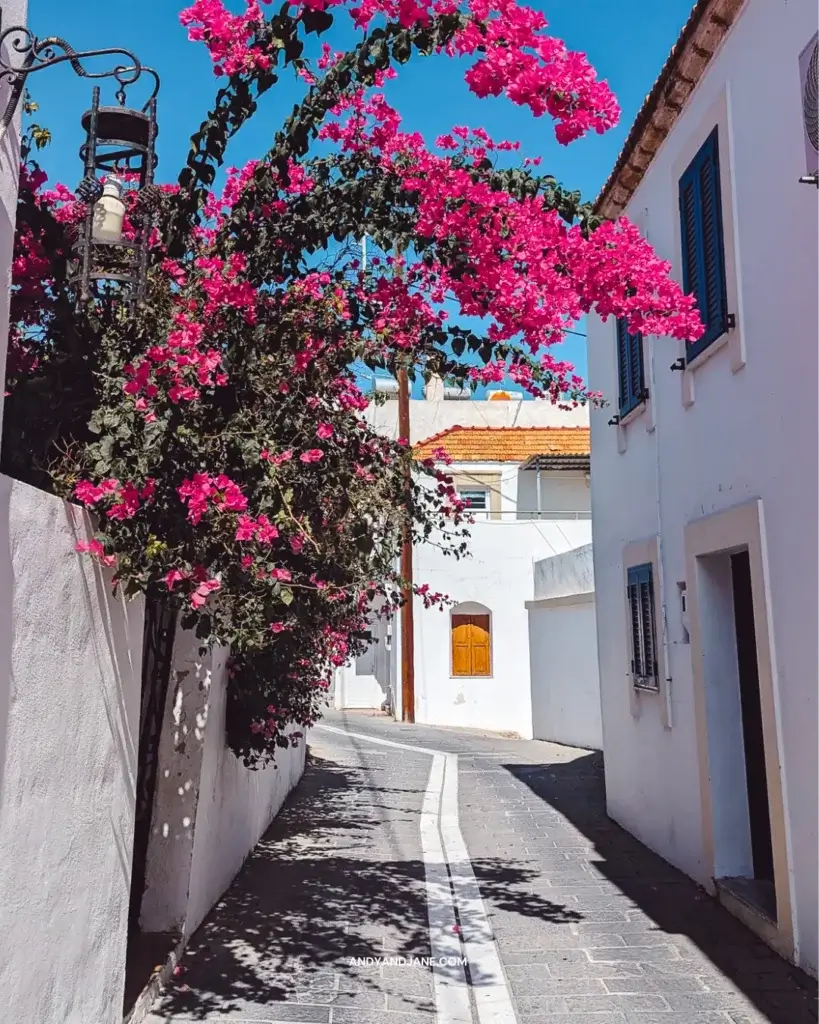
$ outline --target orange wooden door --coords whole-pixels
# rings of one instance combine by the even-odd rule
[[[452,676],[489,676],[491,671],[490,621],[488,615],[452,615]]]

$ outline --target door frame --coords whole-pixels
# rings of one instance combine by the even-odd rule
[[[761,498],[748,502],[688,523],[684,530],[687,587],[690,621],[690,645],[699,772],[704,864],[709,880],[714,878],[715,860],[713,805],[708,749],[708,729],[703,632],[700,605],[700,559],[748,549],[750,562],[755,631],[774,866],[774,880],[777,902],[777,922],[744,906],[733,906],[728,898],[725,904],[780,954],[792,960],[795,950],[788,821],[779,709],[779,694],[763,505]]]

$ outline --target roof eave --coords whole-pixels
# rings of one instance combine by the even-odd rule
[[[673,126],[714,55],[736,19],[746,0],[697,0],[690,15],[632,126],[616,163],[594,204],[595,212],[606,219],[615,219],[620,216],[637,189],[654,157]]]
[[[538,455],[530,457],[522,466],[522,470],[539,470],[544,471],[559,470],[590,471],[590,455],[561,455],[551,454],[549,455]]]

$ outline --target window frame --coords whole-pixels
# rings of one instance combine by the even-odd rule
[[[488,516],[491,510],[491,498],[490,489],[485,486],[478,485],[473,487],[457,487],[458,498],[462,501],[466,500],[464,495],[473,494],[482,494],[484,498],[484,503],[482,507],[468,506],[471,513],[479,513]]]
[[[643,345],[643,336],[641,332],[629,333],[625,318],[617,318],[616,324],[618,395],[618,406],[621,420],[648,400],[648,391],[645,381],[645,365]]]
[[[626,599],[629,639],[630,663],[632,684],[635,689],[658,693],[660,688],[657,644],[656,611],[654,595],[654,567],[651,561],[627,567]]]
[[[702,337],[695,342],[685,346],[685,365],[689,365],[702,353],[711,347],[729,331],[732,319],[728,311],[728,287],[725,239],[725,222],[722,198],[722,182],[720,162],[719,129],[719,123],[713,128],[678,180],[679,219],[683,288],[686,294],[694,294],[700,314],[706,329]],[[707,184],[712,204],[713,231],[710,239],[705,238],[703,172],[710,167],[710,179]],[[712,319],[707,312],[708,295],[707,272],[710,255],[714,265],[717,313]],[[689,224],[688,197],[689,191],[691,208]]]

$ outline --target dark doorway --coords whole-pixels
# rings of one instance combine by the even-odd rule
[[[746,550],[731,556],[731,568],[744,753],[753,867],[753,884],[745,886],[744,896],[752,901],[772,919],[776,921],[776,901],[771,826],[756,643],[750,558]]]
[[[157,601],[147,600],[146,604],[143,642],[140,723],[135,801],[135,822],[130,897],[125,999],[124,1012],[128,1013],[139,994],[149,981],[153,968],[162,962],[174,943],[174,936],[142,934],[139,923],[142,900],[146,884],[148,855],[159,759],[159,749],[170,678],[176,618],[175,610]]]

